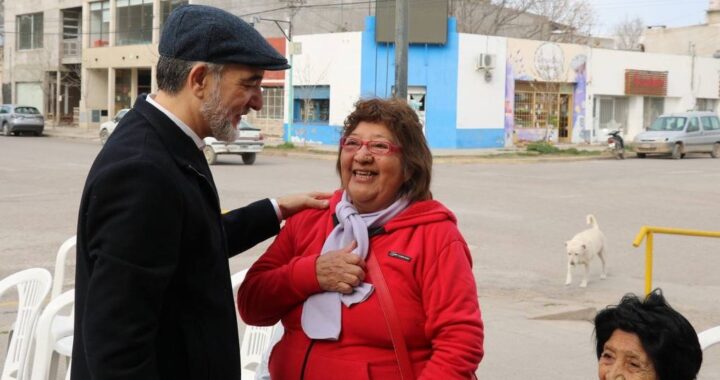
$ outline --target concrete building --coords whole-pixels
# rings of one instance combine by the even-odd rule
[[[66,0],[59,2],[30,0],[26,1],[4,1],[4,25],[9,37],[4,40],[2,90],[4,102],[35,106],[51,120],[72,122],[80,97],[80,71],[81,54],[80,37],[82,33],[81,24],[81,0]]]
[[[541,140],[564,143],[603,142],[610,129],[621,129],[627,138],[632,138],[660,114],[695,109],[718,111],[720,80],[720,60],[686,55],[642,53],[593,48],[589,46],[458,33],[454,18],[450,18],[447,25],[447,42],[443,44],[410,44],[408,58],[408,101],[416,108],[432,148],[469,148],[500,147]],[[360,98],[390,96],[394,79],[394,47],[375,40],[375,17],[367,17],[365,31],[357,32],[298,36],[304,51],[295,57],[293,72],[295,92],[293,123],[285,131],[296,142],[337,143],[344,118],[352,109],[352,104]]]
[[[320,1],[302,1],[305,7],[299,8],[300,2],[287,1],[284,7],[275,3],[244,0],[67,0],[52,1],[29,0],[5,2],[4,24],[14,37],[6,39],[3,68],[5,73],[2,91],[4,101],[34,105],[51,120],[73,120],[85,127],[96,127],[120,110],[131,106],[138,94],[156,90],[154,70],[157,59],[157,45],[164,20],[173,9],[183,4],[204,4],[223,8],[254,24],[280,52],[286,52],[288,28],[292,24],[292,34],[361,30],[364,16],[374,11],[374,4],[346,4],[342,1],[330,7],[307,7]],[[283,90],[285,73],[269,73],[263,83],[266,108],[262,112],[251,114],[251,121],[274,134],[281,134],[284,108]]]
[[[83,71],[82,100],[80,106],[80,125],[94,126],[112,116],[121,109],[130,107],[139,93],[156,91],[155,66],[158,57],[157,48],[164,20],[173,9],[183,4],[204,4],[223,8],[253,24],[282,53],[286,52],[289,33],[296,35],[305,33],[332,32],[361,28],[363,15],[369,11],[367,6],[343,6],[342,2],[331,8],[295,8],[291,1],[287,7],[279,7],[263,2],[244,0],[215,0],[199,1],[177,0],[109,0],[99,1],[83,0],[83,26],[88,32],[83,35]],[[270,135],[281,136],[283,127],[282,118],[285,111],[284,90],[285,72],[268,72],[263,83],[264,109],[249,115],[250,121]]]
[[[694,55],[704,57],[711,57],[720,58],[720,0],[709,0],[709,2],[705,24],[673,28],[667,28],[663,26],[654,26],[645,30],[642,39],[642,44],[646,52],[671,54]]]

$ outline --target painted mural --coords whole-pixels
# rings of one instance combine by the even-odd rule
[[[573,96],[573,115],[572,142],[585,142],[589,143],[591,140],[591,130],[586,124],[585,119],[586,79],[587,55],[581,54],[575,57],[571,62],[571,66],[575,73],[576,83]]]
[[[552,115],[541,107],[531,108],[537,105],[533,100],[532,107],[528,108],[527,115],[537,115],[531,117],[532,121],[519,122],[519,110],[515,110],[517,81],[525,82],[540,92],[556,91],[561,85],[565,88],[572,85],[572,125],[565,127],[572,132],[567,137],[573,142],[588,140],[590,132],[585,122],[586,76],[586,51],[583,46],[540,41],[508,39],[508,51],[506,65],[505,126],[504,126],[506,146],[531,141],[541,141],[558,142],[560,137],[559,120],[560,115]],[[545,117],[540,123],[540,116],[544,111]]]
[[[509,147],[513,146],[513,137],[514,115],[514,101],[515,85],[512,66],[508,58],[506,65],[505,91],[504,112],[505,116],[504,123],[504,143],[505,147]]]

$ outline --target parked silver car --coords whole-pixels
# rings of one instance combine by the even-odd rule
[[[237,139],[232,142],[219,141],[213,137],[206,137],[204,141],[206,145],[204,149],[204,154],[209,166],[216,163],[218,155],[231,154],[240,155],[245,165],[252,165],[256,159],[256,154],[262,151],[264,146],[264,137],[259,129],[252,127],[246,120],[242,120],[237,124],[238,134]]]
[[[40,137],[43,132],[44,126],[44,118],[37,108],[30,106],[25,106],[5,104],[0,107],[0,125],[4,136],[17,135],[21,133],[28,132]]]
[[[659,116],[646,131],[639,134],[634,138],[634,150],[639,158],[644,158],[649,154],[670,154],[675,160],[685,157],[686,153],[708,153],[714,158],[720,157],[720,120],[715,113],[703,111],[689,111],[691,112],[678,113]]]

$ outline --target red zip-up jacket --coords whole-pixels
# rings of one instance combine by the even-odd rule
[[[396,308],[417,379],[472,379],[483,354],[484,333],[468,247],[457,227],[455,216],[439,202],[430,200],[412,203],[408,208],[388,222],[379,233],[370,233],[370,254],[375,255],[386,281]],[[238,307],[244,322],[253,325],[272,325],[281,319],[285,329],[282,339],[273,349],[269,365],[273,379],[290,379],[322,380],[400,379],[400,374],[389,332],[376,293],[372,294],[366,301],[349,307],[342,306],[342,330],[338,341],[311,340],[303,332],[300,321],[304,301],[311,295],[322,291],[317,280],[315,262],[326,238],[334,227],[333,213],[342,193],[338,191],[334,195],[327,210],[307,210],[289,218],[275,241],[250,269],[238,293]],[[374,283],[373,278],[368,274],[364,281]]]

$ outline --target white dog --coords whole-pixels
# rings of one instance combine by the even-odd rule
[[[593,215],[587,215],[587,222],[591,227],[577,234],[570,240],[566,242],[566,249],[568,257],[567,272],[565,285],[569,285],[572,281],[572,267],[578,265],[584,265],[584,277],[579,287],[586,287],[588,280],[590,262],[596,254],[602,262],[602,270],[601,279],[606,279],[606,264],[604,255],[605,251],[605,236],[599,228],[596,220]]]

